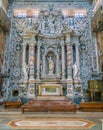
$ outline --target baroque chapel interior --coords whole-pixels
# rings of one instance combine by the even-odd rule
[[[99,112],[103,112],[103,12],[103,0],[51,0],[0,0],[0,108],[4,109],[11,108],[20,108],[23,113],[26,111],[33,112],[48,112],[46,111],[55,112],[67,112],[71,111],[92,112],[90,111]],[[41,107],[37,107],[39,103]]]

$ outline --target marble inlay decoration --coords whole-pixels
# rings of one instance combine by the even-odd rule
[[[55,86],[60,84],[62,91],[62,95],[79,103],[81,102],[83,97],[85,100],[85,96],[82,91],[88,88],[88,81],[92,79],[92,70],[97,70],[96,57],[96,52],[92,38],[90,21],[92,17],[92,7],[88,1],[80,2],[48,2],[32,2],[14,1],[16,2],[11,2],[9,7],[8,14],[11,24],[10,34],[8,34],[7,43],[5,47],[4,64],[3,69],[3,73],[9,73],[9,77],[4,77],[2,87],[3,99],[13,101],[18,100],[18,96],[24,102],[30,99],[38,96],[40,92],[39,86],[41,85],[54,84]],[[19,94],[12,94],[16,92]],[[72,14],[69,12],[75,12]],[[59,88],[56,92],[58,93]]]
[[[15,121],[12,121],[7,124],[14,129],[20,129],[25,127],[27,130],[28,128],[31,129],[29,128],[34,129],[32,128],[39,129],[50,129],[48,128],[57,129],[70,129],[68,128],[77,129],[88,129],[96,125],[91,121],[82,119],[75,119],[71,118],[73,119],[67,118],[31,118],[31,119],[29,118],[27,119],[23,119]]]

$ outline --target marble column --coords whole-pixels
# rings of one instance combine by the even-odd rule
[[[24,39],[23,44],[23,51],[22,55],[23,53],[22,58],[22,76],[21,81],[27,82],[28,78],[27,70],[26,57],[26,43]]]
[[[80,79],[80,69],[79,56],[79,49],[78,51],[79,44],[78,37],[77,40],[75,41],[77,41],[75,45],[76,51],[76,60],[78,71],[78,77],[77,77],[79,81]]]
[[[29,45],[29,68],[30,66],[29,70],[30,68],[29,76],[29,80],[34,80],[34,69],[35,57],[34,53],[35,51],[35,47],[36,41],[34,40],[35,41],[31,41],[31,43]]]
[[[67,79],[70,80],[72,80],[72,60],[71,49],[70,38],[70,34],[66,34],[66,41],[67,55],[67,69],[68,75]]]
[[[39,80],[40,80],[40,44],[38,44],[37,47],[37,70],[36,77],[37,75],[36,79]]]
[[[70,37],[70,33],[69,33],[65,35],[66,37],[66,41],[64,42],[66,42],[67,56],[67,92],[66,97],[71,99],[72,101],[74,97],[73,91],[73,87],[72,74],[72,59],[71,48]],[[68,81],[69,79],[69,83]]]
[[[62,53],[62,80],[66,79],[65,78],[65,60],[64,47],[64,43],[63,40],[61,45]]]

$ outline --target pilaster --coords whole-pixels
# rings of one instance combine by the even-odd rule
[[[29,54],[30,54],[29,57],[29,61],[30,71],[30,75],[29,80],[31,80],[29,81],[34,80],[34,69],[35,57],[34,53],[35,51],[35,47],[36,41],[34,40],[33,42],[32,40],[29,46],[29,51],[30,49]]]

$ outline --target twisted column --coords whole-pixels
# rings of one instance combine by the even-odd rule
[[[78,37],[76,41],[78,42],[75,44],[76,52],[76,61],[78,69],[78,77],[77,77],[79,81],[80,79],[80,69],[79,56],[79,49],[78,51],[79,44]]]
[[[68,75],[67,79],[71,80],[72,78],[72,60],[71,49],[70,38],[70,34],[66,34],[66,41],[67,55],[67,67]]]
[[[69,42],[66,46],[67,48],[67,67],[71,67],[72,65],[72,59],[71,50],[71,46]]]

